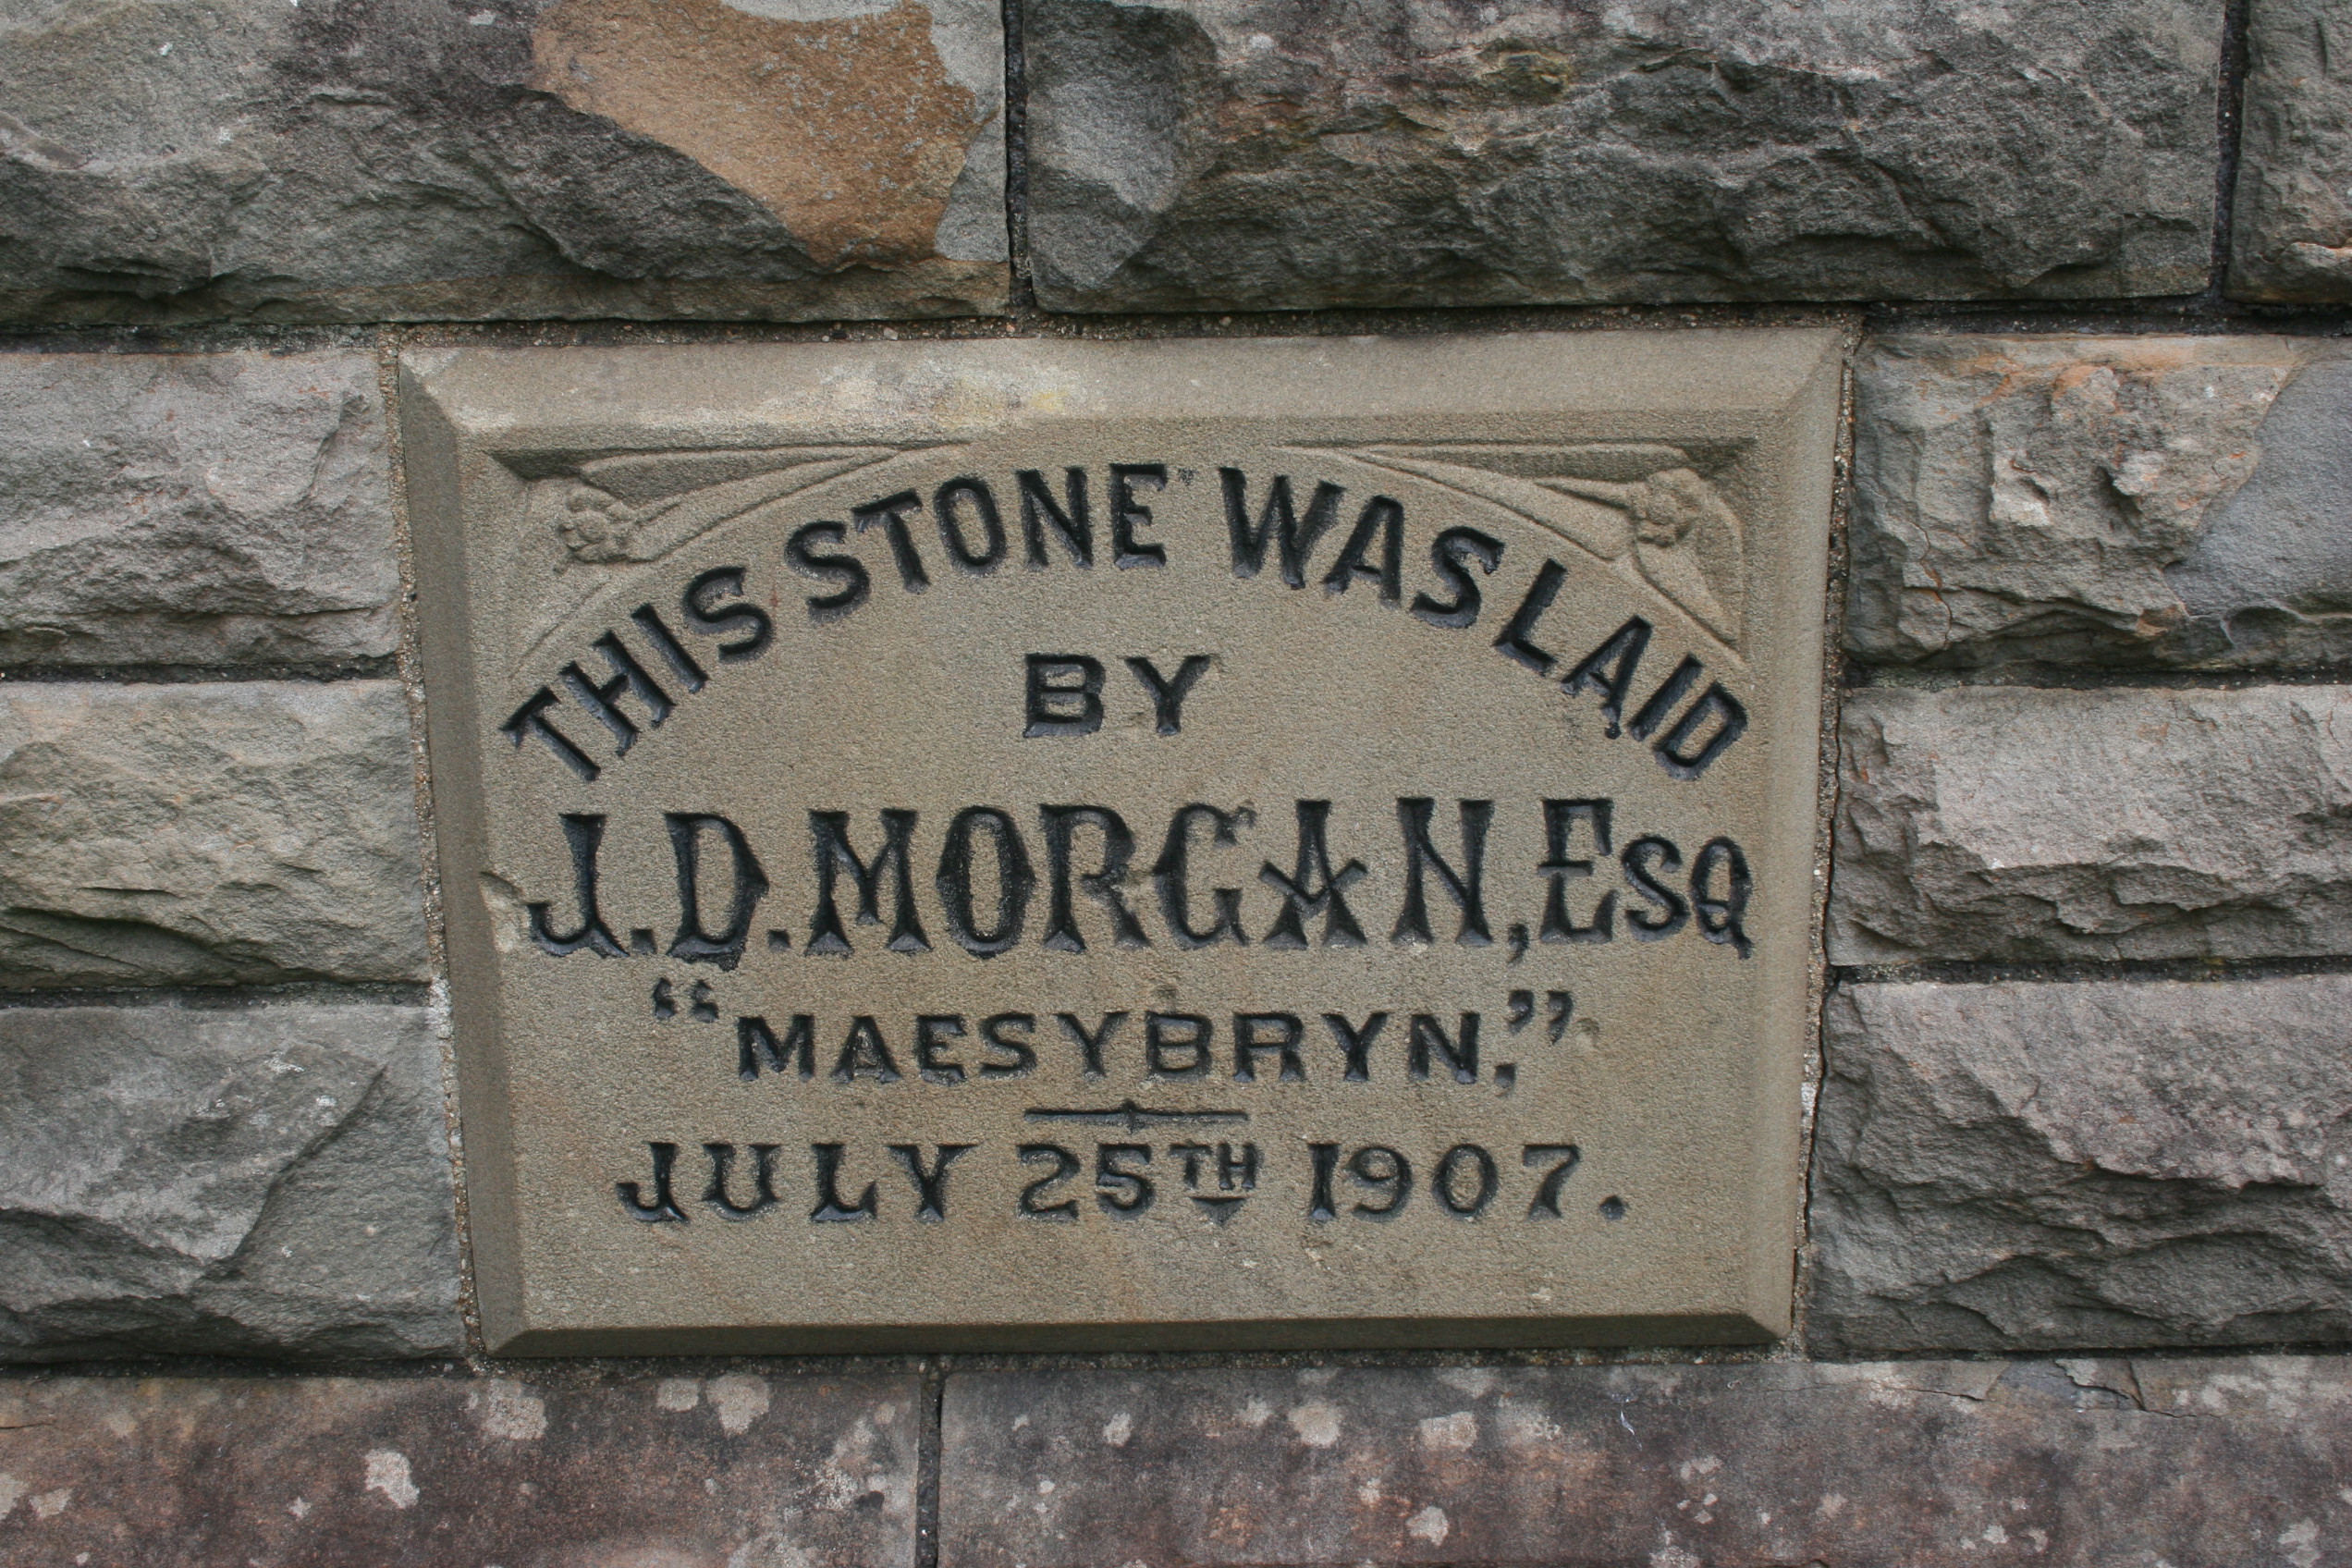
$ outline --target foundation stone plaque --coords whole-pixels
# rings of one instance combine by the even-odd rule
[[[967,341],[411,353],[405,413],[473,1247],[487,1341],[504,1353],[1709,1341],[1770,1337],[1788,1326],[1813,898],[1822,615],[1839,341],[1824,331],[1687,332],[1198,342]]]

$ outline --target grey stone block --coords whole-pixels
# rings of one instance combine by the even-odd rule
[[[2251,8],[2228,292],[2237,299],[2281,302],[2340,302],[2352,300],[2352,24],[2338,0],[2254,0]]]
[[[397,647],[399,579],[395,552],[384,411],[371,356],[336,352],[279,356],[245,352],[214,355],[0,354],[0,663],[234,665],[383,657]]]
[[[1956,336],[1896,337],[1873,344],[1858,364],[1855,522],[1846,645],[1865,659],[1957,668],[2076,662],[2126,667],[2227,668],[2332,664],[2352,659],[2352,359],[2325,340],[2260,337],[2029,338]]]
[[[0,1011],[0,1167],[11,1174],[0,1199],[0,1359],[34,1360],[152,1353],[400,1356],[453,1353],[461,1343],[453,1205],[435,1013],[405,1006],[284,1006],[239,1011],[173,1008],[22,1008]]]
[[[15,682],[0,689],[0,983],[3,986],[253,983],[310,979],[405,982],[427,975],[409,717],[400,687],[388,681],[117,685]]]
[[[1029,230],[1041,302],[1083,311],[1562,301],[1899,298],[2080,298],[2192,292],[2206,282],[2215,178],[2213,124],[2222,8],[2194,0],[2000,0],[1963,8],[1915,0],[1850,10],[1824,0],[1662,0],[1591,8],[1521,0],[1478,6],[1404,0],[1313,7],[1269,0],[1035,0],[1023,9],[1029,79]]]
[[[2352,687],[2309,686],[2218,691],[2054,691],[1991,686],[1929,692],[1879,688],[1849,693],[1842,720],[1842,789],[1834,838],[1828,944],[1832,962],[1854,964],[1932,961],[2320,956],[2352,951]]]
[[[0,1562],[172,1568],[915,1568],[917,1439],[925,1393],[912,1371],[652,1366],[574,1367],[520,1377],[42,1378],[0,1384]]]
[[[1810,1220],[1817,1262],[1808,1341],[1826,1353],[2255,1343],[2352,1339],[2352,976],[2223,982],[1857,985],[1840,989],[1828,1007]]]
[[[1548,1564],[1570,1568],[1917,1568],[2017,1563],[2087,1568],[2340,1565],[2343,1470],[2352,1463],[2352,1367],[2340,1356],[1999,1362],[1170,1370],[1023,1369],[951,1376],[944,1397],[940,1494],[941,1568],[1098,1568],[1102,1565]]]
[[[1000,18],[988,0],[505,0],[488,6],[448,0],[61,0],[12,9],[0,27],[0,320],[172,321],[239,316],[289,321],[600,316],[761,318],[961,313],[1000,307],[1005,296]]]

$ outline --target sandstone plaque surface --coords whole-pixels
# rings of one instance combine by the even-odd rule
[[[405,370],[472,1219],[487,1341],[505,1353],[1728,1341],[1769,1337],[1788,1325],[1813,867],[1822,608],[1838,340],[1796,331],[1133,343],[1019,341],[412,353]]]

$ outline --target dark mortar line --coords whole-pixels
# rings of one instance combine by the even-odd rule
[[[2208,295],[2216,303],[2224,301],[2235,237],[2236,192],[2242,155],[2243,115],[2246,85],[2250,61],[2250,0],[2225,0],[2217,99],[2217,160],[2214,229]]]
[[[334,682],[366,680],[395,680],[400,675],[397,655],[340,660],[240,665],[144,664],[62,665],[53,664],[0,665],[0,682],[146,684],[183,684],[258,681]]]
[[[945,1358],[934,1357],[923,1362],[919,1408],[915,1510],[915,1568],[938,1568],[940,1556],[940,1520],[944,1450],[942,1433],[943,1407],[947,1376]]]
[[[225,320],[179,325],[90,323],[0,323],[0,353],[160,353],[181,354],[247,351],[284,355],[326,350],[371,351],[381,331],[380,324],[283,324]]]
[[[2352,954],[2293,958],[2067,959],[2031,961],[1928,960],[1911,963],[1832,964],[1831,975],[1834,985],[1934,983],[1965,984],[2123,982],[2226,983],[2293,977],[2352,974]]]
[[[1008,192],[1019,192],[1020,207],[1008,209],[1016,300],[1000,314],[854,320],[757,321],[568,319],[405,322],[359,327],[301,327],[224,322],[180,327],[111,325],[0,326],[0,352],[214,353],[242,349],[286,353],[336,348],[370,352],[386,332],[418,347],[547,348],[1032,337],[1089,340],[1343,336],[1414,337],[1448,333],[1861,326],[1872,334],[1902,332],[2131,337],[2161,334],[2352,336],[2352,307],[2248,305],[2201,295],[2097,300],[1889,301],[1885,300],[1338,307],[1293,311],[1245,308],[1097,314],[1045,311],[1035,305],[1028,269],[1025,116],[1014,139],[1016,98],[1008,97]]]
[[[268,985],[246,985],[107,987],[0,988],[0,1009],[48,1010],[95,1007],[116,1008],[150,1007],[216,1011],[238,1011],[288,1005],[317,1006],[355,1005],[421,1007],[432,1005],[431,986],[423,983],[307,981]]]
[[[1873,302],[1859,306],[1873,337],[1899,334],[1998,335],[2072,337],[2197,336],[2269,336],[2342,337],[2352,331],[2352,315],[2342,306],[2257,305],[2201,294],[2161,300],[2121,300],[2105,305],[2078,301],[2040,307],[2027,301],[1946,302]]]
[[[1006,162],[1004,197],[1011,283],[1009,293],[1011,311],[1023,315],[1037,312],[1029,239],[1026,67],[1024,22],[1021,0],[1000,0],[1004,58],[1004,125]]]
[[[894,1355],[555,1357],[393,1360],[253,1358],[219,1355],[165,1355],[0,1363],[0,1386],[71,1378],[123,1380],[250,1378],[273,1381],[333,1378],[471,1382],[494,1377],[521,1381],[540,1390],[589,1389],[615,1380],[743,1373],[786,1378],[913,1376],[920,1381],[928,1481],[918,1480],[918,1529],[923,1528],[925,1485],[936,1511],[944,1393],[949,1381],[964,1375],[1118,1372],[1167,1374],[1207,1371],[1521,1369],[1580,1368],[1960,1364],[2052,1367],[2060,1360],[2233,1362],[2284,1354],[2343,1359],[2347,1347],[2341,1339],[2212,1344],[2189,1343],[2042,1345],[2010,1349],[1917,1347],[1789,1356],[1785,1345],[1589,1347],[1550,1350],[1126,1352],[1122,1353],[963,1353],[925,1358]],[[937,1568],[937,1512],[933,1512],[929,1546],[918,1539],[918,1568]]]
[[[1944,691],[1973,687],[2086,691],[2124,690],[2234,692],[2266,687],[2299,687],[2352,683],[2352,666],[2289,667],[2232,670],[2118,669],[2033,664],[1988,669],[1943,670],[1895,666],[1870,666],[1849,662],[1845,671],[1845,691],[1873,690]]]

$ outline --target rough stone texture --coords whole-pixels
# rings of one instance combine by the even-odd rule
[[[1874,343],[1858,363],[1853,566],[1846,630],[1848,646],[1864,658],[1964,668],[2049,661],[2146,667],[2230,668],[2332,664],[2352,659],[2352,359],[2324,340],[2264,337],[1902,337]]]
[[[450,1354],[461,1344],[452,1194],[435,1014],[420,1008],[286,1006],[236,1011],[153,1007],[0,1009],[0,1168],[12,1173],[0,1199],[0,1359],[45,1359],[157,1352],[371,1356]]]
[[[0,1383],[0,1562],[186,1568],[262,1563],[270,1568],[913,1568],[918,1383],[909,1375],[684,1368],[651,1373],[472,1379],[47,1378]]]
[[[946,1393],[941,1504],[943,1568],[1093,1568],[1099,1564],[1542,1564],[1549,1568],[1864,1568],[2020,1563],[2147,1568],[2162,1563],[2317,1567],[2347,1562],[2343,1473],[2352,1459],[2352,1368],[2340,1359],[2272,1359],[1264,1371],[1020,1372],[954,1377]]]
[[[2352,1336],[2352,977],[2324,976],[2233,982],[1853,985],[1833,995],[1827,1015],[1828,1070],[1817,1123],[1812,1231],[1819,1264],[1807,1335],[1817,1350],[2009,1349],[2312,1341]]]
[[[62,0],[14,7],[0,26],[0,319],[182,320],[231,316],[295,321],[566,316],[823,317],[965,312],[1004,300],[1000,23],[991,0]]]
[[[424,979],[426,958],[408,710],[395,682],[116,685],[19,682],[0,688],[0,986]]]
[[[2248,70],[2245,87],[2229,292],[2239,300],[2339,303],[2352,299],[2352,37],[2341,6],[2333,0],[2259,0],[2250,7]]]
[[[1433,5],[1403,0],[1318,8],[1269,0],[1035,0],[1023,11],[1031,93],[1029,228],[1041,301],[1072,310],[1607,300],[2101,296],[2193,292],[2207,276],[2215,160],[2212,131],[2221,7],[2187,0],[2002,0],[1961,9],[1920,0],[1856,9],[1820,0],[1647,0],[1632,6]]]
[[[353,352],[276,356],[245,352],[217,355],[0,355],[0,663],[231,665],[381,657],[397,646],[399,581],[394,548],[384,413],[373,358]]]
[[[1843,785],[1836,825],[1828,940],[1833,963],[1881,963],[1922,960],[2133,959],[2326,955],[2352,950],[2352,687],[2306,686],[2223,691],[1867,690],[1849,693],[1842,719]]]

